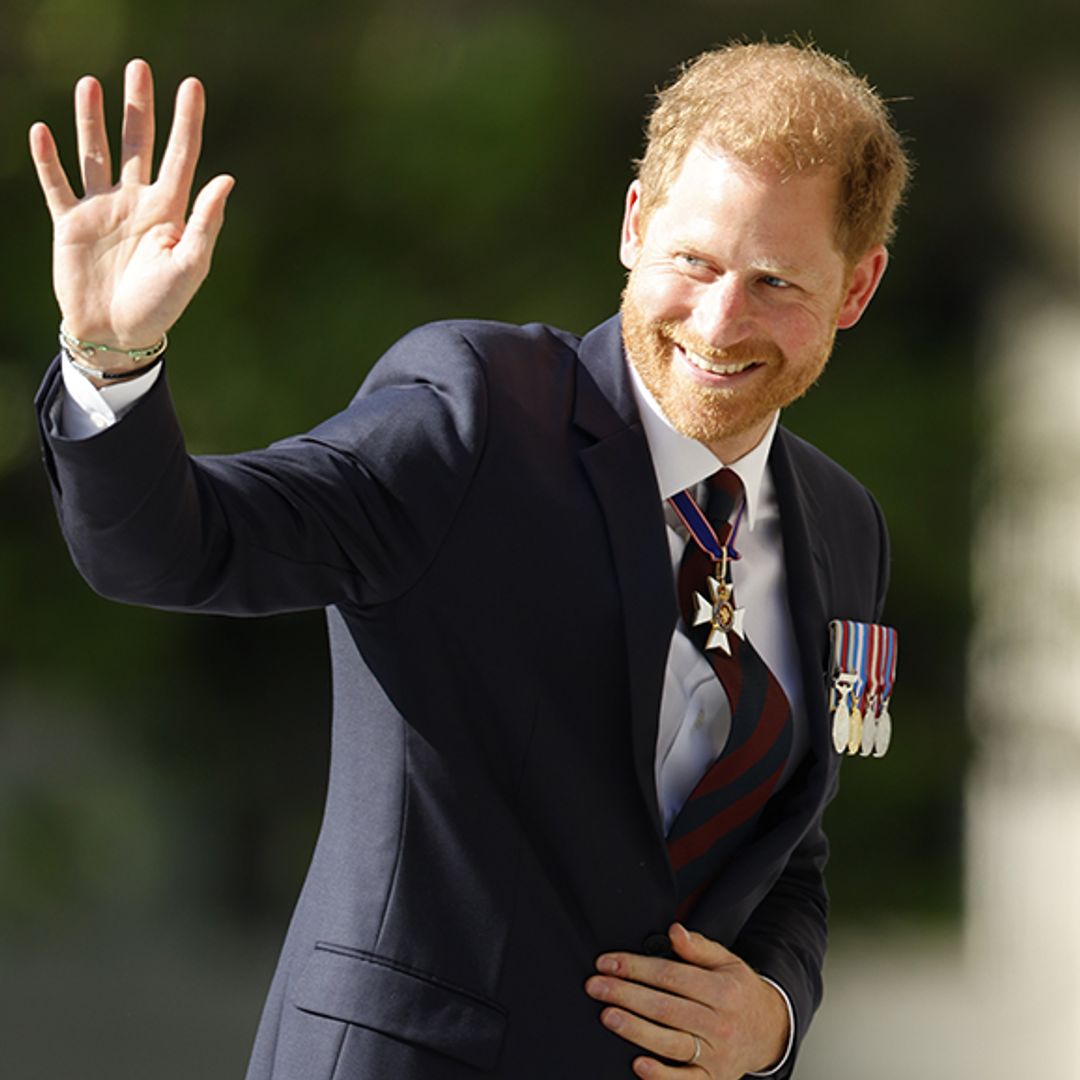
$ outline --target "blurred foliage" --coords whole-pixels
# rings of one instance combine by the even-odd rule
[[[965,735],[963,691],[968,602],[969,485],[977,443],[971,406],[981,308],[989,289],[1031,253],[988,179],[1006,120],[1022,113],[1027,89],[1076,62],[1080,9],[1054,0],[994,7],[963,0],[946,7],[923,0],[876,10],[857,4],[686,0],[665,4],[409,0],[311,4],[273,0],[254,5],[136,4],[128,0],[7,0],[0,12],[0,191],[4,208],[0,369],[0,920],[8,928],[52,925],[102,908],[170,918],[179,912],[279,924],[293,900],[318,824],[326,757],[328,694],[320,615],[249,621],[187,618],[105,604],[80,583],[61,546],[38,461],[29,401],[51,352],[56,316],[49,286],[48,224],[25,149],[25,130],[35,118],[51,123],[68,164],[74,160],[69,88],[84,70],[102,77],[115,135],[123,60],[145,55],[158,75],[158,132],[167,132],[174,85],[192,71],[205,81],[210,101],[201,180],[225,170],[239,177],[211,279],[175,331],[169,368],[193,450],[227,452],[305,428],[345,403],[379,352],[416,323],[454,315],[551,322],[581,332],[614,311],[623,279],[615,250],[623,197],[650,93],[683,58],[734,36],[801,34],[869,73],[910,138],[919,169],[885,284],[863,324],[843,336],[822,387],[789,411],[788,423],[859,475],[878,495],[892,526],[895,574],[888,615],[901,637],[895,747],[885,762],[850,761],[830,821],[836,918],[864,920],[957,912]]]

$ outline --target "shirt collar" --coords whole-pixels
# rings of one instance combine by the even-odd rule
[[[752,531],[760,503],[764,474],[779,418],[779,410],[775,413],[766,433],[754,448],[735,462],[724,463],[704,444],[677,431],[670,423],[651,393],[641,380],[636,368],[628,361],[634,395],[650,452],[661,497],[665,500],[680,491],[694,487],[720,468],[727,466],[738,474],[743,483],[746,500],[745,523]]]

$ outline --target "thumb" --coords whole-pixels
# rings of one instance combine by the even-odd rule
[[[674,951],[682,960],[702,967],[715,968],[738,962],[738,958],[721,944],[699,933],[690,931],[680,923],[676,922],[670,927],[669,936]]]
[[[191,266],[208,267],[215,242],[224,222],[225,203],[235,184],[233,176],[223,175],[214,178],[201,190],[195,200],[183,233],[173,252],[174,257]]]

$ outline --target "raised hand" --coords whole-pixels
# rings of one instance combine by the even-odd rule
[[[29,132],[31,153],[54,226],[53,286],[68,332],[75,337],[125,350],[153,345],[176,322],[209,272],[214,245],[223,223],[225,202],[235,180],[220,174],[204,186],[187,214],[201,142],[206,100],[201,82],[188,77],[178,88],[171,131],[156,180],[151,178],[154,143],[153,80],[148,63],[134,59],[126,67],[121,159],[115,183],[107,138],[102,87],[92,76],[81,78],[74,91],[79,162],[84,194],[78,199],[60,162],[54,138],[45,123],[35,123]]]
[[[649,1080],[688,1080],[695,1077],[713,1080],[737,1080],[749,1072],[766,1070],[781,1060],[789,1035],[787,1009],[779,992],[722,945],[675,923],[669,933],[677,961],[622,952],[606,954],[597,959],[598,974],[586,982],[586,993],[605,1005],[600,1018],[605,1027],[649,1053],[633,1061],[634,1074]],[[658,1058],[681,1063],[673,1067]]]

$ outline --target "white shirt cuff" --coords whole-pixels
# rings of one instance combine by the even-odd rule
[[[94,435],[116,423],[154,385],[162,370],[161,363],[140,376],[99,389],[64,356],[60,362],[64,391],[58,403],[59,408],[54,417],[58,434],[69,439],[83,439]]]
[[[787,1065],[793,1051],[795,1038],[795,1016],[792,1003],[786,991],[777,983],[766,976],[758,976],[775,988],[781,995],[787,1008],[789,1025],[789,1034],[786,1048],[779,1062],[768,1071],[750,1073],[746,1074],[754,1077],[767,1077],[775,1075]]]

